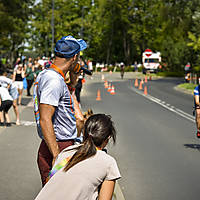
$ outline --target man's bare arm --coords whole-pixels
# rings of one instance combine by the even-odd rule
[[[44,138],[45,141],[53,157],[53,164],[57,156],[60,152],[58,145],[56,141],[56,138],[53,126],[52,119],[53,116],[55,111],[55,107],[51,105],[45,104],[41,104],[39,105],[40,119],[40,124]]]

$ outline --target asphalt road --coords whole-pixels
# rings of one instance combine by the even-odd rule
[[[91,107],[95,113],[101,112],[109,114],[112,116],[118,131],[118,140],[117,144],[114,148],[110,145],[108,149],[111,154],[115,156],[119,165],[122,177],[119,183],[126,200],[154,200],[152,199],[165,200],[174,199],[178,200],[199,199],[200,186],[199,182],[200,176],[198,172],[200,167],[199,150],[200,147],[199,142],[194,136],[195,128],[194,122],[185,118],[146,98],[133,90],[134,80],[126,78],[124,81],[117,80],[117,76],[112,74],[104,77],[115,85],[116,95],[111,95],[107,92],[101,79],[101,75],[94,77],[93,82],[88,88],[89,95],[82,98],[84,108]],[[180,79],[167,79],[154,81],[148,83],[148,93],[180,109],[191,114],[192,106],[192,96],[175,91],[173,88]],[[96,101],[97,88],[101,90],[101,101]]]
[[[106,113],[111,115],[116,126],[117,132],[117,142],[116,146],[108,145],[108,152],[116,158],[123,178],[119,182],[122,191],[126,200],[167,200],[171,199],[182,200],[194,200],[199,199],[200,184],[199,183],[200,176],[198,172],[200,167],[199,151],[200,147],[199,142],[194,136],[195,128],[194,122],[154,102],[137,92],[138,90],[133,87],[134,83],[133,76],[125,74],[125,80],[121,81],[118,74],[111,74],[107,73],[104,78],[112,82],[115,87],[116,95],[110,95],[104,87],[101,74],[94,74],[93,79],[87,78],[86,83],[83,88],[82,95],[82,107],[84,111],[91,107],[95,113]],[[6,128],[0,128],[0,155],[1,163],[0,199],[5,200],[28,200],[34,199],[41,187],[39,174],[36,162],[37,150],[40,142],[35,130],[32,107],[24,106],[21,115],[23,124],[19,126],[12,125],[12,127]],[[172,80],[165,79],[148,82],[148,93],[153,96],[190,114],[192,106],[192,97],[174,90],[173,87],[181,80],[171,79]],[[97,93],[98,88],[101,93],[101,101],[96,101]],[[24,102],[28,103],[31,99],[24,99]]]
[[[36,133],[36,127],[32,122],[34,121],[33,116],[33,108],[31,107],[24,106],[20,108],[21,112],[20,114],[23,125],[17,126],[13,124],[11,127],[5,128],[0,127],[0,158],[1,162],[0,167],[1,174],[0,179],[0,200],[33,200],[36,195],[40,191],[41,187],[40,179],[36,161],[37,154],[37,150],[39,146],[40,141]],[[23,99],[22,103],[23,102],[28,103],[31,99]],[[11,109],[11,115],[13,120],[13,113]]]

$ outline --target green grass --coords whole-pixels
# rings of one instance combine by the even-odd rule
[[[158,72],[157,74],[158,76],[169,77],[183,77],[184,76],[184,72]]]
[[[179,84],[178,87],[181,88],[188,90],[193,91],[194,89],[197,85],[198,84],[186,83],[182,83],[184,84]]]

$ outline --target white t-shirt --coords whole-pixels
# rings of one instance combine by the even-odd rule
[[[16,88],[16,86],[12,80],[13,79],[8,78],[4,76],[0,76],[0,83],[2,86],[7,88],[8,86],[9,85],[10,85],[10,89],[12,89]]]
[[[8,91],[8,89],[4,87],[0,87],[0,96],[2,101],[10,100],[13,101],[12,97],[11,96]]]
[[[88,68],[89,70],[93,70],[93,65],[91,61],[88,63]]]
[[[51,105],[56,107],[55,113],[54,113],[52,121],[53,121],[54,129],[55,134],[58,141],[65,140],[74,139],[77,137],[77,133],[75,113],[74,102],[72,97],[65,82],[63,77],[57,72],[50,68],[51,69],[46,69],[39,73],[35,82],[34,87],[33,93],[34,99],[34,104],[35,118],[36,120],[38,133],[41,138],[43,138],[43,136],[40,124],[39,103]]]
[[[13,81],[10,79],[4,76],[0,76],[0,82],[1,86],[6,87],[9,85],[12,85]]]
[[[71,168],[65,173],[62,168],[56,173],[53,176],[47,183],[37,196],[35,200],[56,200],[60,199],[79,200],[96,200],[98,196],[98,187],[102,184],[104,180],[115,180],[121,177],[117,164],[114,158],[104,152],[105,151],[98,150],[96,154],[90,158],[80,162]],[[60,153],[54,165],[56,165],[65,158],[73,155],[76,151],[75,148],[79,145],[75,145],[68,147]]]

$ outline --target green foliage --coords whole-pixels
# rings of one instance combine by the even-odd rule
[[[158,72],[157,74],[158,76],[169,77],[183,77],[184,75],[184,73],[182,72]]]
[[[184,84],[179,84],[178,87],[181,88],[193,91],[197,85],[198,84],[188,83],[182,83]]]
[[[28,23],[31,12],[31,7],[33,4],[33,0],[1,0],[0,5],[0,51],[1,55],[5,55],[11,59],[11,63],[20,51],[23,51],[24,47],[24,43],[26,42],[27,36],[28,31],[29,33]]]
[[[58,0],[54,0],[55,5],[54,12],[54,39],[53,44],[64,35],[71,35],[84,38],[88,44],[88,48],[84,52],[84,57],[91,58],[94,62],[105,63],[114,65],[123,61],[128,67],[135,62],[141,63],[143,51],[148,48],[155,52],[161,52],[162,62],[166,64],[165,70],[172,72],[184,71],[184,67],[187,62],[190,62],[192,66],[199,66],[200,60],[200,0],[195,0],[191,1],[185,0],[180,1],[176,0],[133,0]],[[42,0],[33,6],[34,0],[1,0],[0,5],[0,45],[1,53],[10,52],[23,52],[25,42],[29,43],[29,51],[41,56],[43,55],[50,56],[52,48],[52,0]]]
[[[193,69],[195,72],[200,72],[200,66],[194,66]]]

